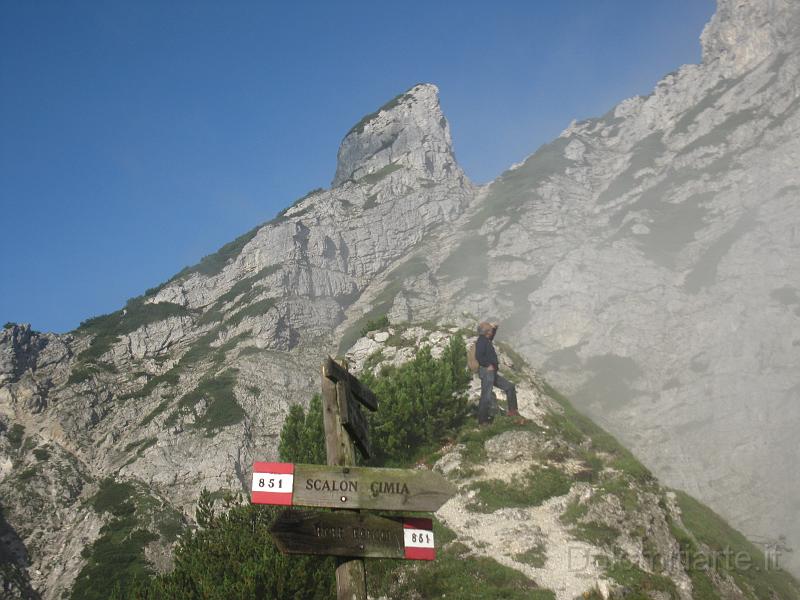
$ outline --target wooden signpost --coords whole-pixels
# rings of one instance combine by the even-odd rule
[[[284,463],[268,463],[258,462],[254,464],[251,492],[252,503],[298,506],[420,512],[434,512],[456,493],[457,488],[442,476],[432,471],[411,469],[348,467]]]
[[[393,518],[364,513],[339,511],[327,512],[288,510],[281,513],[269,531],[283,552],[293,554],[315,554],[352,557],[388,558],[422,560],[434,560],[435,553],[431,519],[413,518]]]
[[[253,469],[251,499],[252,503],[344,509],[333,512],[286,510],[279,515],[270,531],[281,551],[292,554],[320,554],[341,557],[336,572],[338,600],[367,600],[363,557],[403,558],[417,560],[432,560],[436,557],[431,519],[406,517],[389,517],[359,512],[357,509],[434,512],[457,492],[455,486],[436,473],[424,470],[355,467],[355,446],[366,459],[371,455],[367,421],[361,406],[373,411],[378,409],[377,396],[344,368],[329,357],[322,367],[322,397],[327,465],[255,462]]]

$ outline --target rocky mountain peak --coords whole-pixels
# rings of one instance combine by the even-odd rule
[[[418,177],[438,181],[464,175],[455,160],[448,123],[441,112],[437,86],[430,84],[418,84],[390,101],[375,112],[365,116],[347,133],[339,148],[336,173],[332,185],[337,187],[345,183],[384,170],[408,169],[417,172]]]
[[[701,36],[704,62],[708,64],[718,61],[727,76],[736,76],[748,70],[767,57],[776,53],[790,51],[791,47],[796,47],[800,38],[800,4],[795,0],[718,0],[718,10],[706,26]]]

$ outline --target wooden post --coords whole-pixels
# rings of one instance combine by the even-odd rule
[[[324,364],[322,370],[322,392],[323,414],[327,460],[328,465],[339,466],[355,466],[355,450],[351,440],[341,423],[339,407],[339,395],[344,403],[348,396],[345,381],[339,381],[335,383],[327,378]],[[365,567],[363,559],[338,559],[338,565],[336,570],[337,592],[337,600],[367,600]]]

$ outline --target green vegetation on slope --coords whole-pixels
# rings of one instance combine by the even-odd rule
[[[129,575],[114,597],[119,599],[202,598],[283,598],[300,600],[333,597],[334,561],[329,558],[286,556],[278,552],[267,531],[277,512],[275,508],[245,504],[229,495],[218,509],[211,493],[204,492],[198,507],[198,530],[183,532],[175,551],[175,568],[171,573],[155,576],[142,571],[136,584]],[[399,464],[409,467],[418,449],[438,447],[456,428],[451,424],[463,421],[464,393],[468,380],[463,339],[455,337],[442,359],[432,359],[429,351],[420,351],[416,359],[405,368],[391,369],[369,381],[386,413],[412,415],[413,419],[395,421],[393,447],[404,448],[408,462]],[[444,548],[434,563],[411,564],[407,561],[369,561],[370,587],[376,590],[384,583],[405,597],[405,591],[414,589],[422,593],[421,598],[457,597],[466,599],[489,598],[532,598],[548,600],[554,597],[551,592],[539,589],[522,575],[487,558],[470,556],[458,543]],[[281,461],[322,463],[325,457],[321,401],[316,395],[311,401],[308,412],[298,405],[291,408],[281,432],[279,450]],[[417,419],[425,410],[416,404],[419,398],[436,398],[444,405],[433,410],[433,418],[429,426],[420,427]],[[439,540],[451,541],[454,536],[436,524]],[[407,448],[402,440],[417,439],[421,448]],[[373,428],[373,438],[376,446],[383,440]],[[111,495],[116,498],[124,495],[117,492]]]
[[[141,296],[128,301],[125,308],[116,312],[92,318],[82,322],[77,331],[93,336],[88,348],[78,355],[78,363],[70,376],[69,383],[79,383],[100,370],[115,370],[113,365],[99,361],[122,336],[133,332],[141,327],[172,317],[189,316],[194,312],[178,304],[166,302],[156,303],[145,303],[145,297]]]
[[[376,445],[374,462],[382,464],[405,464],[423,453],[437,449],[443,440],[453,435],[464,422],[469,412],[465,391],[471,377],[465,363],[466,347],[463,338],[455,335],[439,360],[432,358],[430,347],[423,347],[417,353],[414,359],[398,367],[385,368],[378,378],[369,373],[362,374],[361,381],[374,391],[379,400],[379,410],[369,415],[370,429],[373,438],[381,442]]]
[[[182,518],[176,510],[159,502],[129,482],[118,482],[110,477],[101,482],[99,490],[89,502],[97,513],[110,515],[110,520],[101,528],[99,537],[91,545],[86,547],[82,554],[86,562],[75,580],[70,596],[72,600],[105,600],[114,595],[117,590],[130,588],[136,581],[151,576],[152,570],[144,555],[145,546],[159,539],[154,529],[160,533],[166,543],[174,539],[176,529],[182,527]]]
[[[422,459],[432,463],[444,442],[464,443],[462,473],[486,459],[486,441],[508,430],[528,432],[562,442],[542,451],[542,467],[521,473],[518,487],[494,480],[472,483],[477,492],[471,510],[490,511],[509,506],[531,506],[567,492],[573,481],[590,481],[596,486],[592,501],[614,494],[625,511],[639,510],[641,489],[661,495],[660,488],[647,470],[611,436],[575,410],[567,399],[548,386],[546,390],[562,409],[550,416],[545,428],[531,422],[520,425],[501,415],[487,428],[477,429],[467,420],[464,393],[469,382],[463,338],[454,335],[443,357],[435,360],[425,348],[403,366],[359,377],[377,393],[381,405],[370,426],[377,454],[370,464],[407,467]],[[217,507],[213,494],[203,493],[198,510],[199,529],[183,533],[176,549],[175,571],[158,577],[130,567],[116,598],[258,598],[327,598],[332,594],[333,561],[327,558],[282,556],[266,533],[276,509],[248,505],[230,495]],[[450,532],[435,522],[438,556],[434,562],[374,560],[368,562],[369,589],[372,596],[432,598],[553,598],[553,592],[542,589],[516,571],[485,557],[476,556]],[[307,411],[300,406],[292,406],[281,432],[279,450],[281,461],[323,463],[325,457],[321,402],[315,395]],[[747,542],[707,508],[687,497],[680,499],[684,524],[672,523],[672,531],[681,546],[700,556],[715,549]],[[666,598],[677,598],[674,582],[663,574],[646,572],[624,559],[609,563],[606,575],[627,591],[624,598],[645,600],[658,591]],[[615,552],[620,531],[603,523],[585,521],[591,506],[576,501],[567,506],[561,521],[574,527],[574,535]],[[768,598],[770,588],[782,599],[798,598],[792,579],[783,574],[730,573],[755,598]],[[713,600],[719,597],[710,571],[684,563],[697,600]],[[125,519],[125,488],[117,487],[94,499],[101,509],[121,512],[117,519]],[[536,546],[517,556],[520,561],[536,566],[544,564],[545,548]],[[555,465],[568,459],[583,461],[586,470],[567,475]],[[143,539],[129,526],[126,539],[141,546]],[[523,359],[515,356],[513,369],[522,369]],[[131,573],[140,579],[131,585]]]
[[[384,104],[375,112],[367,114],[361,119],[347,132],[346,137],[354,133],[359,134],[363,133],[365,126],[382,112],[390,110],[401,103],[407,98],[411,98],[410,90],[421,84],[417,84],[405,92],[399,94]]]
[[[683,492],[676,492],[681,512],[681,520],[693,539],[707,547],[712,555],[705,557],[707,566],[731,576],[739,587],[749,593],[751,598],[770,598],[773,591],[782,599],[793,599],[800,598],[800,588],[796,580],[766,557],[763,552],[709,508]],[[682,544],[688,544],[685,538]]]

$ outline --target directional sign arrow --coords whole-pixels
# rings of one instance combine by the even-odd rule
[[[438,473],[425,470],[357,467],[258,462],[253,465],[252,503],[376,510],[434,512],[457,493],[457,488]]]
[[[352,557],[401,558],[419,560],[434,560],[435,551],[431,519],[417,518],[390,518],[369,514],[344,511],[326,512],[287,510],[280,513],[270,530],[271,535],[282,552],[292,554],[315,554]]]

